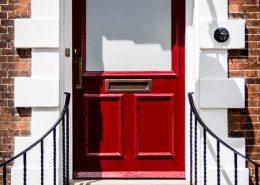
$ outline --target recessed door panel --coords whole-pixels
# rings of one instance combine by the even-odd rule
[[[173,112],[174,104],[174,98],[173,94],[155,94],[157,95],[146,94],[144,95],[136,94],[135,105],[136,112],[135,115],[136,133],[137,157],[153,157],[157,158],[174,157],[173,151],[174,147],[173,145],[174,123],[174,110]]]
[[[85,111],[86,127],[86,156],[98,157],[102,158],[107,157],[122,157],[122,150],[123,152],[122,143],[122,130],[123,126],[122,117],[122,95],[87,94],[84,94],[85,100],[84,104],[85,104],[83,111]]]

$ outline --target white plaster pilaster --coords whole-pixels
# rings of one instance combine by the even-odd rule
[[[237,150],[243,154],[245,154],[245,143],[244,138],[228,138],[227,108],[243,108],[245,105],[245,88],[244,79],[238,78],[228,78],[228,58],[227,49],[239,49],[245,47],[245,21],[240,19],[228,19],[228,0],[199,0],[199,22],[198,27],[200,55],[199,60],[199,79],[196,96],[198,106],[200,110],[200,115],[207,126],[218,136]],[[226,184],[233,184],[234,180],[234,176],[232,172],[234,167],[234,154],[224,147],[221,146],[221,183]],[[207,155],[208,183],[212,184],[216,182],[216,141],[208,136],[207,143]],[[248,171],[245,167],[244,161],[240,159],[238,168],[239,180],[239,184],[248,185]],[[226,28],[229,32],[230,38],[225,42],[219,43],[214,38],[214,33],[216,29],[222,27]]]
[[[59,61],[59,37],[60,33],[59,26],[59,0],[31,0],[31,19],[15,19],[15,48],[32,48],[32,58],[31,77],[19,77],[15,78],[15,105],[19,107],[32,107],[31,133],[31,137],[15,137],[15,154],[23,150],[43,135],[55,122],[59,115],[60,96]],[[40,184],[40,154],[39,147],[37,147],[28,153],[27,172],[27,184],[30,185]],[[53,162],[52,155],[53,141],[50,136],[44,143],[45,152],[44,157],[44,161],[45,177],[47,184],[51,184],[53,177]],[[11,184],[19,184],[23,176],[23,164],[21,159],[19,159],[15,162],[11,172]],[[59,146],[58,129],[57,131],[57,156],[59,155],[58,146]],[[59,170],[59,158],[57,158],[57,175]]]

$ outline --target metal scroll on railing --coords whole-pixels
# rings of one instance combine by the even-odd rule
[[[40,146],[40,169],[39,174],[40,172],[40,178],[39,180],[41,185],[42,185],[47,181],[50,185],[53,181],[53,185],[57,184],[57,156],[59,156],[57,150],[57,146],[59,146],[59,142],[57,145],[57,132],[59,132],[59,126],[61,125],[61,139],[62,144],[61,148],[62,162],[61,160],[62,166],[62,183],[59,184],[69,185],[69,109],[70,97],[70,93],[65,93],[66,97],[64,106],[62,111],[59,117],[52,127],[39,139],[24,150],[18,154],[8,160],[7,160],[0,164],[0,168],[2,168],[3,174],[2,182],[3,180],[3,185],[7,185],[7,167],[17,159],[22,157],[23,165],[23,179],[20,180],[23,181],[23,185],[27,185],[27,178],[28,174],[27,169],[27,164],[28,152],[35,148],[36,146]],[[46,151],[44,151],[44,141],[46,140],[47,136],[51,136],[53,141],[53,179],[44,179],[45,170],[44,167],[44,155]]]
[[[250,163],[254,166],[255,172],[254,183],[257,185],[259,184],[259,179],[258,172],[260,165],[256,162],[249,159],[237,151],[217,136],[210,130],[202,120],[199,115],[195,107],[193,99],[193,93],[189,93],[188,95],[190,106],[190,163],[190,185],[196,185],[200,184],[198,175],[199,169],[199,157],[198,150],[199,152],[198,141],[198,131],[202,131],[202,147],[203,153],[202,158],[202,162],[201,166],[202,166],[203,173],[201,181],[203,185],[207,185],[207,135],[209,135],[216,140],[216,175],[217,173],[216,182],[217,185],[221,185],[221,179],[220,175],[221,169],[220,146],[223,146],[232,152],[234,156],[234,182],[230,182],[234,185],[238,185],[239,180],[238,173],[238,156],[244,160],[248,163]]]

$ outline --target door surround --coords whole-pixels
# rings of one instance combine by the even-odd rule
[[[192,91],[195,91],[195,84],[197,83],[198,75],[198,55],[196,54],[198,51],[198,46],[195,44],[198,43],[198,34],[197,30],[199,26],[198,21],[193,21],[198,18],[198,7],[193,0],[186,0],[185,15],[185,31],[186,29],[185,38],[185,94]],[[63,92],[66,91],[72,93],[72,59],[71,55],[68,57],[65,56],[65,49],[69,48],[72,53],[72,0],[60,0],[60,102],[63,102],[64,95]],[[186,178],[188,181],[189,175],[189,138],[188,134],[189,128],[189,107],[188,102],[186,97],[185,106],[185,115],[186,145],[186,150],[185,155],[186,163]],[[70,131],[70,151],[72,151],[72,134]],[[72,153],[70,153],[70,167],[72,166]],[[70,118],[70,128],[72,128],[72,116]],[[72,179],[72,168],[70,168],[70,175],[70,179]],[[72,115],[72,106],[70,110]]]

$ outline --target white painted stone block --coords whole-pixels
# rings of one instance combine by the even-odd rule
[[[200,107],[203,108],[244,108],[245,106],[245,82],[243,78],[239,78],[219,79],[210,79],[202,78],[204,79],[200,79]]]
[[[234,177],[234,169],[221,169],[220,175],[221,179],[221,185],[233,185],[235,184]],[[238,185],[249,185],[249,170],[245,168],[241,169],[238,169]],[[214,169],[207,169],[207,184],[212,185],[217,184],[217,170],[216,168]],[[202,182],[201,184],[203,184]]]
[[[31,136],[38,137],[44,134],[47,130],[51,128],[59,116],[59,108],[32,108],[31,128]]]
[[[32,11],[31,16],[33,19],[36,18],[59,18],[59,0],[32,0],[31,3],[31,9]]]
[[[32,52],[32,77],[59,77],[59,50],[57,49],[33,49]]]
[[[245,20],[239,19],[235,19],[237,20],[217,20],[219,21],[201,20],[200,22],[200,26],[199,31],[200,35],[200,45],[201,49],[236,49],[245,48]],[[226,28],[229,32],[230,37],[229,38],[226,42],[221,43],[217,42],[214,38],[214,33],[216,29],[222,27]]]
[[[46,168],[54,166],[53,165],[53,137],[52,132],[44,141],[44,165]],[[39,135],[36,137],[15,137],[15,148],[14,153],[15,155],[19,153],[28,147],[40,138],[43,135]],[[41,152],[40,148],[40,144],[36,146],[31,150],[27,153],[27,163],[29,168],[39,168],[40,166]],[[21,158],[16,159],[14,163],[15,168],[16,167],[23,167],[23,157],[19,157]],[[57,135],[56,140],[56,149],[57,159],[59,155],[59,138]],[[57,128],[57,132],[55,133],[59,133],[59,128]]]
[[[41,178],[40,167],[38,168],[27,168],[27,185],[40,185],[41,183]],[[13,167],[11,170],[11,185],[23,185],[23,168],[18,167],[20,168]],[[45,168],[44,171],[44,185],[53,185],[53,168]],[[59,170],[57,167],[56,172],[57,175],[59,172]],[[57,184],[59,184],[58,181],[59,178],[57,178]],[[58,175],[56,176],[59,177]]]
[[[14,102],[16,107],[57,107],[59,104],[59,79],[57,78],[35,78],[21,77],[17,77],[19,78],[15,78],[15,91],[14,89],[15,98]]]
[[[200,0],[198,4],[199,4],[199,15],[200,19],[228,19],[228,1],[226,0]]]
[[[207,135],[207,164],[208,168],[215,168],[217,165],[217,143],[215,139],[213,138],[208,134]],[[225,145],[220,144],[220,163],[223,169],[230,169],[234,168],[234,154],[231,150],[224,146]],[[222,140],[237,151],[243,155],[245,155],[245,139],[243,138],[221,138]],[[243,158],[239,157],[238,158],[238,168],[245,168],[245,161]]]
[[[200,55],[200,60],[199,67],[200,71],[199,74],[200,78],[210,77],[215,78],[226,78],[228,77],[227,70],[227,57],[228,55],[226,50],[201,50]]]
[[[16,19],[15,22],[15,34],[14,43],[16,48],[58,48],[59,46],[59,20],[57,19]]]
[[[227,116],[227,109],[200,109],[200,115],[203,121],[213,132],[215,134],[219,137],[222,138],[227,138],[228,136]]]

